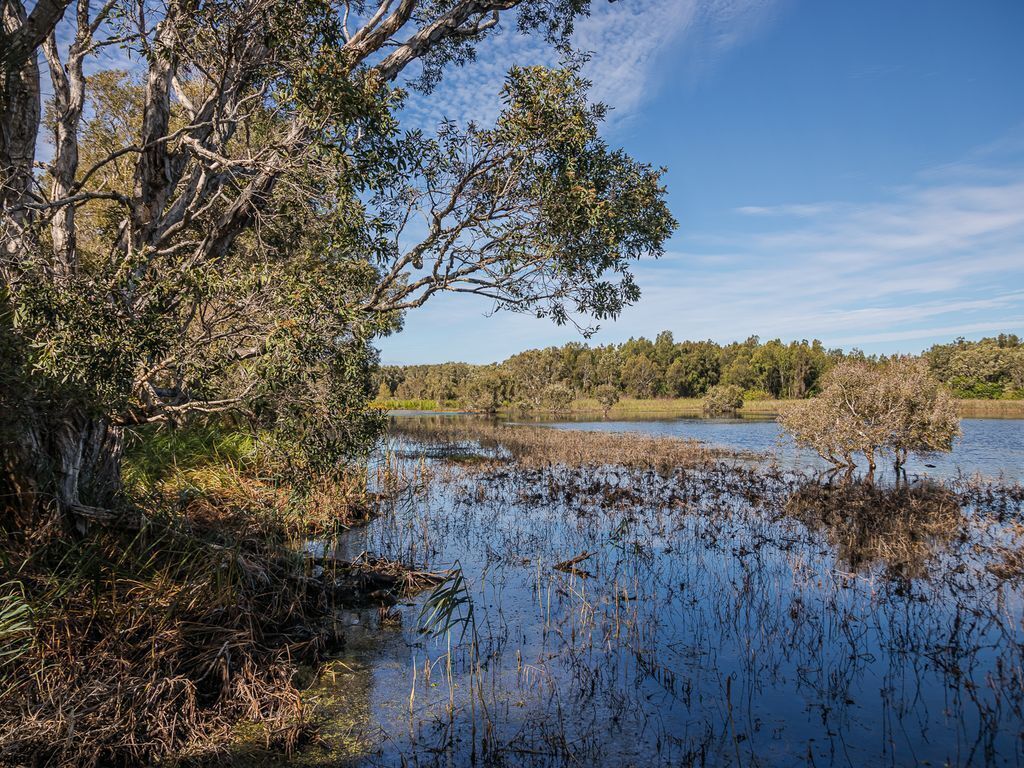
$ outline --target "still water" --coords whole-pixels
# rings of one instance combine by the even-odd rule
[[[484,467],[414,457],[435,447],[396,441],[415,491],[380,518],[329,546],[344,560],[366,551],[430,569],[452,569],[450,613],[439,632],[427,633],[428,594],[412,596],[390,609],[346,612],[348,646],[314,694],[323,727],[321,743],[292,758],[300,764],[377,766],[655,766],[720,765],[794,766],[1021,765],[1024,759],[1024,579],[1006,571],[1004,559],[1024,544],[1020,499],[956,478],[951,490],[917,483],[909,505],[875,517],[864,498],[886,504],[892,491],[854,485],[821,486],[816,478],[785,469],[811,460],[778,443],[778,429],[771,421],[676,419],[552,424],[557,429],[599,429],[685,436],[777,456],[781,469],[708,468],[665,474],[594,469]],[[970,420],[952,457],[910,468],[946,477],[961,473],[1020,478],[1022,422]]]
[[[739,450],[769,454],[783,467],[826,468],[827,464],[811,451],[798,449],[774,420],[769,418],[710,419],[695,417],[617,421],[588,420],[555,422],[548,424],[555,428],[625,432],[688,438]],[[906,469],[908,474],[922,477],[951,478],[960,473],[967,475],[978,473],[988,478],[1019,482],[1024,478],[1024,419],[962,419],[962,436],[956,440],[952,453],[909,458]]]

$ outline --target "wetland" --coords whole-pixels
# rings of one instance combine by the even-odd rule
[[[813,461],[780,441],[773,421],[669,419],[620,422],[513,424],[466,416],[407,415],[394,418],[377,473],[399,487],[376,518],[334,540],[307,543],[314,557],[344,561],[381,557],[437,578],[384,603],[339,612],[346,644],[306,696],[319,735],[288,758],[288,764],[390,766],[551,765],[1017,765],[1024,761],[1024,528],[1019,455],[1024,421],[965,420],[960,441],[944,462],[923,461],[897,476],[828,475]]]

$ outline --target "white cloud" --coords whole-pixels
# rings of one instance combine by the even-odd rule
[[[756,334],[787,339],[817,337],[830,346],[863,346],[880,351],[911,351],[960,335],[1024,331],[1024,145],[1020,151],[996,156],[969,156],[967,161],[924,172],[912,184],[880,192],[877,201],[857,204],[834,201],[738,208],[734,231],[683,234],[676,240],[687,247],[670,252],[661,260],[640,262],[635,271],[644,296],[615,323],[606,323],[593,342],[609,343],[670,328],[678,338],[711,338],[724,343]],[[458,332],[459,352],[407,347],[401,338],[385,344],[385,353],[392,359],[500,359],[524,348],[563,343],[574,338],[573,333],[530,318],[497,315],[483,324],[471,321],[486,308],[460,304],[457,298],[428,310],[429,321],[446,335]]]
[[[613,107],[612,121],[624,119],[654,96],[660,84],[666,77],[696,79],[724,53],[750,38],[766,22],[777,0],[621,0],[617,2],[594,1],[591,15],[577,22],[573,40],[576,49],[593,54],[584,71],[593,84],[592,97]],[[490,122],[500,109],[498,95],[506,73],[512,65],[557,64],[557,54],[538,37],[518,34],[507,21],[501,30],[480,45],[477,60],[447,74],[437,92],[425,98],[411,95],[407,115],[424,126],[443,120]],[[684,49],[690,63],[686,72],[666,70],[664,58],[672,49]]]
[[[947,174],[940,185],[927,173],[922,182],[890,192],[883,201],[866,204],[819,204],[746,207],[741,214],[771,217],[771,229],[707,238],[713,249],[727,249],[729,258],[723,265],[710,262],[705,254],[677,259],[672,266],[648,263],[639,267],[638,280],[646,292],[639,306],[631,309],[616,332],[650,333],[661,327],[671,327],[678,335],[740,338],[749,333],[788,337],[817,335],[834,344],[889,342],[976,331],[1019,330],[1024,308],[1024,166],[1003,163],[1000,175],[979,182],[980,168],[963,168],[959,182]]]

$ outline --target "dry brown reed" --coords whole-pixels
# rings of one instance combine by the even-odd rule
[[[1024,400],[1007,400],[1003,399],[995,400],[970,399],[970,400],[961,399],[957,401],[960,416],[964,418],[1011,418],[1015,419],[1024,418]]]
[[[997,557],[996,561],[988,565],[987,569],[1000,579],[1017,583],[1024,583],[1024,522],[1015,522],[1009,526],[1005,544],[998,545],[996,550]]]
[[[616,465],[631,468],[664,471],[679,467],[701,466],[719,459],[741,457],[739,453],[693,440],[625,433],[574,430],[496,423],[484,419],[434,422],[428,419],[410,419],[394,422],[391,433],[433,446],[447,446],[447,455],[463,456],[481,448],[490,459],[510,458],[523,466],[543,466],[557,464],[568,466],[593,466]]]
[[[0,704],[0,763],[30,759],[40,765],[78,766],[148,764],[172,756],[214,753],[234,722],[249,720],[265,723],[267,738],[289,749],[304,732],[302,701],[295,680],[299,664],[317,659],[333,638],[327,626],[315,623],[325,610],[324,593],[306,574],[302,560],[255,538],[219,543],[163,521],[149,521],[133,536],[102,531],[74,542],[56,522],[28,538],[8,533],[2,543],[17,579],[32,610],[32,627],[27,653],[0,670],[8,694]]]

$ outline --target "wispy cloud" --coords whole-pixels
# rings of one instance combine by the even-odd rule
[[[613,107],[612,120],[623,120],[654,96],[665,77],[696,79],[724,54],[749,39],[769,18],[778,0],[631,0],[613,3],[595,0],[591,15],[578,21],[573,40],[576,49],[592,54],[584,73],[593,83],[592,97]],[[505,28],[481,44],[476,62],[447,74],[438,92],[426,98],[411,96],[407,116],[426,126],[443,119],[491,121],[500,109],[498,95],[507,70],[513,65],[558,64],[557,54],[538,37],[520,34],[506,24]],[[683,49],[689,63],[685,71],[670,71],[665,65],[666,54]]]
[[[670,329],[680,338],[711,338],[724,342],[753,335],[788,338],[819,337],[829,346],[860,346],[879,351],[913,351],[956,336],[1024,331],[1024,145],[1003,143],[1001,152],[972,153],[962,162],[923,172],[911,184],[879,192],[877,200],[865,203],[830,201],[747,206],[736,210],[734,230],[680,233],[676,249],[657,262],[641,262],[635,271],[644,296],[616,322],[604,325],[594,342],[605,343]],[[496,316],[487,321],[487,342],[475,339],[471,330],[456,356],[497,360],[525,347],[562,343],[574,335],[531,318]],[[441,327],[473,327],[467,318],[485,308],[452,301],[433,308],[427,321]],[[385,354],[396,359],[450,357],[434,348],[420,354],[399,339],[385,347]]]
[[[670,264],[646,264],[639,268],[639,281],[646,290],[641,305],[630,310],[616,331],[648,333],[661,324],[683,335],[728,339],[754,333],[792,337],[816,334],[832,344],[900,342],[960,333],[1019,330],[1024,311],[1024,157],[1002,157],[998,161],[998,173],[985,173],[986,168],[971,164],[959,165],[957,173],[923,174],[917,183],[889,191],[877,202],[856,204],[835,202],[743,207],[737,211],[746,222],[738,234],[713,233],[692,238],[693,246],[707,246],[707,252],[681,254]]]

